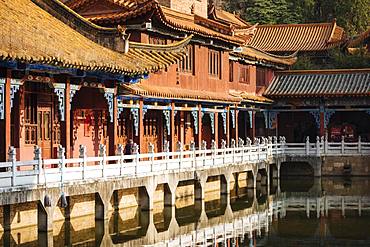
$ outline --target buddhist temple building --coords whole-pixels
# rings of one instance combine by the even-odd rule
[[[0,135],[0,160],[6,160],[8,146],[16,147],[18,160],[32,159],[35,144],[42,148],[42,158],[54,158],[58,156],[56,152],[58,145],[65,147],[67,157],[79,156],[79,144],[87,145],[88,155],[98,155],[99,144],[107,145],[109,154],[114,154],[118,144],[116,123],[118,117],[117,96],[121,85],[130,84],[148,76],[149,73],[165,69],[183,58],[186,53],[186,47],[192,36],[167,45],[140,44],[128,41],[128,36],[123,28],[101,28],[87,21],[57,0],[8,0],[0,2]],[[132,117],[127,119],[132,123],[136,120]]]
[[[165,144],[176,150],[176,143],[182,143],[187,149],[193,141],[196,147],[200,147],[202,143],[210,148],[213,139],[216,145],[221,146],[221,140],[225,140],[228,145],[234,140],[265,135],[269,132],[267,108],[273,102],[261,95],[276,70],[288,69],[297,60],[295,52],[285,56],[271,54],[246,44],[256,28],[232,14],[209,6],[207,1],[174,0],[170,1],[89,1],[71,0],[66,2],[69,7],[97,25],[113,28],[119,25],[124,25],[130,35],[130,39],[136,42],[161,45],[170,44],[193,34],[190,44],[187,46],[188,52],[184,60],[162,71],[150,74],[147,80],[143,80],[139,83],[124,86],[119,97],[122,113],[119,121],[122,131],[119,136],[124,144],[128,137],[126,118],[133,112],[142,111],[143,120],[135,127],[134,142],[140,143],[141,151],[146,152],[149,143],[154,144],[155,151],[163,151]]]
[[[369,107],[370,103],[370,69],[361,69],[353,70],[347,69],[345,70],[296,71],[286,71],[278,72],[264,94],[275,101],[272,111],[278,116],[278,133],[287,137],[287,140],[291,142],[304,142],[307,135],[311,140],[315,140],[316,136],[323,136],[328,135],[329,141],[340,141],[343,135],[346,141],[356,141],[359,135],[363,141],[370,141],[370,111]]]
[[[99,144],[105,144],[109,155],[114,155],[119,144],[125,145],[131,138],[138,146],[141,153],[151,152],[174,151],[180,149],[220,147],[224,143],[230,147],[247,138],[272,135],[285,135],[291,140],[303,141],[304,137],[329,134],[339,128],[345,118],[355,116],[357,122],[348,122],[359,134],[368,135],[369,129],[361,124],[361,119],[368,121],[369,89],[369,70],[331,71],[288,71],[300,55],[325,57],[331,49],[342,45],[345,35],[343,29],[334,21],[330,23],[282,25],[252,25],[233,14],[215,7],[206,0],[126,0],[122,1],[108,0],[31,0],[6,0],[1,3],[0,74],[0,130],[1,142],[0,159],[5,160],[8,146],[14,146],[17,150],[17,158],[23,160],[32,158],[34,145],[42,147],[44,159],[58,157],[57,148],[60,144],[65,147],[67,157],[79,157],[81,145],[86,145],[89,157],[99,155]]]

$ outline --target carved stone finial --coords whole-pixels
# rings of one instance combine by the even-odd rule
[[[80,158],[84,158],[85,157],[87,152],[86,147],[87,146],[81,145],[79,147],[79,156]]]
[[[15,161],[16,159],[16,148],[15,150],[14,146],[10,146],[8,150],[8,161]]]
[[[183,150],[183,146],[181,142],[179,140],[176,144],[176,150],[179,152]]]
[[[192,141],[190,143],[190,149],[191,151],[195,151],[195,143],[196,142]]]
[[[139,144],[138,146],[135,142],[133,145],[132,152],[134,154],[138,154],[139,152]]]
[[[236,143],[235,139],[231,139],[231,148],[236,148]]]
[[[117,154],[119,155],[123,155],[124,153],[124,146],[122,144],[118,144],[117,149]]]
[[[99,147],[99,155],[102,156],[106,155],[106,146],[104,144],[100,144]]]
[[[212,140],[211,143],[211,149],[214,150],[217,148],[216,145],[216,144],[215,140]]]
[[[204,140],[203,140],[201,145],[201,149],[204,150],[208,149],[207,148],[207,142]]]
[[[58,149],[57,154],[58,152],[58,158],[61,159],[63,157],[65,157],[65,149],[62,145],[58,145]]]
[[[148,153],[154,153],[154,148],[155,148],[153,143],[149,143],[148,146]]]
[[[170,151],[169,145],[169,141],[165,141],[163,147],[164,152],[166,152],[166,153]]]
[[[42,159],[42,152],[40,147],[36,145],[35,147],[34,145],[34,160],[37,160]]]
[[[243,147],[244,145],[244,140],[242,138],[238,138],[238,145],[239,147]]]
[[[248,136],[246,139],[246,146],[251,146],[252,142],[252,141]]]
[[[223,138],[221,141],[221,147],[222,149],[226,149],[226,142]]]

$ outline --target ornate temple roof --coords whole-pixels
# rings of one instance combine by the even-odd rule
[[[245,23],[232,14],[225,11],[222,12],[222,17],[227,19],[222,22],[206,18],[196,15],[182,13],[160,5],[156,0],[103,0],[115,4],[115,6],[122,7],[120,11],[119,10],[113,11],[116,8],[111,6],[113,10],[106,12],[93,15],[78,11],[84,6],[96,3],[96,0],[71,0],[66,4],[83,15],[86,19],[100,25],[115,24],[123,23],[138,16],[143,15],[152,11],[152,18],[156,18],[167,27],[178,31],[201,36],[207,38],[213,38],[239,45],[246,43],[245,34],[250,35],[249,25],[244,24],[241,26],[235,24],[230,25],[229,21],[236,22],[240,24]],[[234,36],[234,29],[238,29],[238,34]],[[130,8],[126,8],[130,2],[132,3]],[[127,2],[122,8],[123,2]]]
[[[261,103],[266,104],[270,104],[274,101],[263,96],[250,93],[250,92],[234,90],[229,90],[230,95],[235,96],[233,97],[238,97],[242,98],[242,101],[245,102]]]
[[[340,45],[344,39],[344,29],[336,25],[336,20],[331,23],[301,24],[262,25],[257,26],[255,34],[247,44],[251,46],[267,52],[284,52],[307,51],[324,51]]]
[[[292,55],[288,56],[281,56],[268,53],[255,48],[250,46],[243,46],[241,52],[236,52],[230,53],[234,56],[262,63],[277,65],[291,66],[292,65],[297,61],[297,53],[293,53]]]
[[[213,4],[209,10],[208,17],[208,18],[223,23],[227,25],[233,25],[238,28],[250,27],[251,25],[238,16],[234,14],[218,8],[216,8]]]
[[[178,99],[196,101],[207,101],[227,103],[238,103],[241,101],[241,97],[234,96],[230,95],[226,92],[214,92],[208,91],[187,89],[179,87],[171,87],[151,85],[147,85],[139,83],[138,84],[122,85],[123,90],[127,93],[135,95],[144,97],[172,99]]]
[[[370,69],[347,70],[328,70],[306,71],[292,71],[278,72],[273,79],[270,85],[265,92],[264,95],[271,98],[284,97],[327,97],[370,96]]]
[[[46,64],[61,67],[95,71],[100,71],[130,75],[154,71],[168,66],[176,62],[186,54],[185,47],[192,37],[179,42],[164,46],[146,45],[130,42],[130,48],[127,54],[107,48],[86,36],[91,36],[105,38],[113,38],[122,41],[122,33],[116,29],[102,28],[90,23],[57,0],[2,0],[0,4],[0,60],[16,60],[21,62]],[[77,24],[84,29],[85,33],[68,25]],[[68,12],[68,19],[64,14]]]

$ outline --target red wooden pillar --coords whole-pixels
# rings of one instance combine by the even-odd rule
[[[235,108],[235,121],[234,119],[235,123],[235,140],[237,144],[238,142],[239,137],[238,132],[238,127],[239,129],[238,124],[238,120],[239,110],[238,112],[237,108]]]
[[[143,99],[140,99],[139,104],[139,139],[139,143],[138,143],[140,150],[144,150],[144,146],[143,148],[144,142],[144,117],[143,110],[144,104]]]
[[[199,150],[201,148],[202,140],[202,107],[200,103],[198,106],[198,146]]]
[[[2,138],[5,138],[4,144],[4,149],[5,161],[7,158],[7,151],[8,149],[11,145],[11,97],[10,99],[11,91],[11,71],[9,68],[7,71],[7,75],[5,83],[5,89],[4,94],[5,92],[5,97],[4,107],[5,113],[4,117],[5,129],[4,137]]]
[[[325,132],[324,119],[324,112],[320,112],[320,136],[325,136]]]
[[[214,115],[214,139],[216,143],[217,148],[219,143],[218,136],[218,131],[219,127],[218,122],[218,117],[219,113],[217,112],[215,112]]]
[[[255,118],[256,112],[254,111],[252,111],[252,141],[256,136],[256,127]]]
[[[71,147],[71,124],[72,126],[71,117],[71,113],[70,92],[70,82],[69,77],[66,81],[65,94],[65,111],[64,122],[61,123],[62,127],[62,136],[61,141],[62,141],[61,145],[65,148],[65,154],[68,159],[72,156]]]
[[[226,132],[226,136],[227,146],[231,145],[230,144],[230,107],[227,107],[227,112],[226,123],[226,127],[227,131]]]
[[[175,152],[176,147],[175,138],[175,103],[173,102],[172,101],[171,106],[170,125],[171,147],[172,152]]]

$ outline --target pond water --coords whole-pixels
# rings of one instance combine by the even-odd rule
[[[143,212],[138,209],[113,212],[109,222],[96,221],[85,218],[72,219],[63,223],[58,233],[51,236],[39,234],[37,241],[20,244],[24,246],[51,246],[195,246],[370,246],[370,178],[327,178],[317,179],[305,177],[281,178],[279,188],[275,180],[268,189],[260,186],[255,191],[241,188],[237,191],[232,191],[230,196],[206,202],[197,202],[193,205],[180,208],[164,208],[163,211]],[[2,234],[0,246],[17,246],[17,235]],[[194,198],[187,198],[190,202]]]

